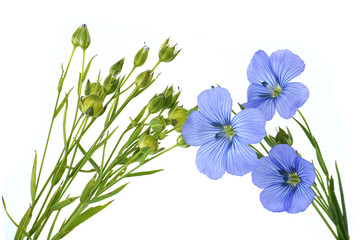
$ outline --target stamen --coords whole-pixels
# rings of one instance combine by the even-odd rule
[[[296,186],[301,180],[297,174],[298,173],[294,172],[289,174],[288,175],[286,183],[290,184],[295,187],[296,187]]]
[[[278,83],[276,87],[275,85],[275,87],[270,84],[269,84],[266,82],[262,82],[262,85],[267,88],[270,92],[272,98],[275,98],[281,93],[282,89]]]

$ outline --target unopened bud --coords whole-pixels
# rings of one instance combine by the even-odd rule
[[[293,139],[291,134],[288,128],[287,129],[287,133],[281,128],[279,127],[278,131],[275,137],[275,142],[276,140],[277,144],[289,144],[287,145],[292,146],[293,142]]]
[[[150,122],[151,129],[156,132],[160,132],[164,130],[166,125],[166,123],[162,116],[158,116],[154,118],[153,118]],[[162,140],[161,138],[160,140]]]
[[[159,61],[164,62],[171,62],[177,55],[181,50],[181,49],[177,51],[176,52],[176,48],[177,44],[170,46],[169,41],[169,37],[162,45],[159,50]]]
[[[134,66],[135,68],[138,67],[142,66],[146,61],[148,56],[149,48],[150,47],[145,46],[143,47],[139,50],[135,56],[134,61]]]
[[[102,101],[100,97],[94,94],[92,94],[85,97],[80,100],[80,106],[79,106],[82,113],[84,113],[87,115],[96,117],[101,115],[103,107]]]
[[[84,92],[85,96],[92,95],[90,94],[100,95],[101,91],[102,91],[102,87],[100,83],[101,82],[98,82],[92,83],[88,80],[85,86]]]
[[[183,135],[182,134],[178,136],[177,141],[177,145],[183,148],[186,148],[190,146],[185,142],[185,140],[183,139]]]
[[[116,77],[121,71],[124,64],[125,58],[123,58],[117,62],[113,65],[111,67],[109,71],[109,74],[113,76],[111,77]]]
[[[175,129],[177,132],[181,132],[183,124],[184,124],[187,118],[188,114],[186,113],[189,111],[182,107],[177,107],[169,111],[169,116],[168,116],[170,120],[173,120],[173,125]]]
[[[163,109],[165,102],[165,96],[161,94],[157,95],[155,95],[149,102],[148,106],[148,110],[150,114],[153,114],[158,112],[162,109]]]
[[[76,47],[80,46],[80,34],[82,27],[81,27],[77,28],[77,29],[72,36],[72,43],[74,47]]]
[[[108,75],[108,76],[104,81],[103,86],[103,90],[106,95],[113,93],[116,89],[119,83],[119,79],[116,79],[110,75]]]
[[[90,35],[86,24],[83,24],[80,31],[79,38],[79,46],[84,50],[86,50],[89,46],[91,42]]]
[[[158,141],[156,137],[152,135],[146,134],[145,134],[141,136],[138,141],[138,145],[142,152],[145,152],[149,150],[151,152],[155,152],[158,148]]]
[[[148,86],[151,82],[153,78],[153,72],[150,70],[146,70],[138,75],[135,81],[137,87],[140,88],[144,88]]]

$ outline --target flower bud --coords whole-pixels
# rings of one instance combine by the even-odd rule
[[[165,96],[161,94],[157,95],[156,95],[149,101],[148,108],[149,113],[152,114],[159,112],[163,107],[165,103]]]
[[[146,134],[145,134],[141,136],[138,141],[138,145],[141,151],[144,152],[148,151],[149,150],[151,152],[155,152],[158,148],[158,142],[156,137],[152,135]]]
[[[275,137],[275,142],[276,140],[277,144],[289,144],[287,145],[292,146],[293,142],[293,139],[291,134],[288,128],[287,129],[287,134],[280,126]]]
[[[160,132],[164,130],[166,125],[166,123],[162,116],[158,116],[154,118],[153,118],[150,122],[151,129],[156,132]]]
[[[182,107],[177,107],[169,111],[168,118],[171,120],[173,120],[173,123],[172,124],[177,132],[181,132],[183,124],[184,124],[188,116],[187,112],[189,111]]]
[[[90,35],[86,24],[83,24],[80,31],[79,36],[79,46],[84,50],[86,50],[89,46],[91,42]]]
[[[150,70],[146,70],[138,75],[135,81],[137,87],[140,88],[144,88],[148,86],[151,82],[153,78],[153,72]]]
[[[111,67],[109,71],[109,74],[113,76],[111,77],[116,77],[121,71],[124,64],[125,58],[123,58],[117,62],[112,66]]]
[[[116,89],[119,83],[119,79],[116,79],[110,75],[108,75],[108,76],[104,81],[103,86],[103,90],[106,95],[113,93]]]
[[[87,96],[93,94],[100,95],[102,89],[101,89],[102,87],[100,83],[98,82],[92,83],[88,80],[85,86],[84,92],[85,96]]]
[[[82,27],[81,27],[77,28],[77,29],[72,36],[72,43],[74,47],[76,47],[80,46],[80,38],[79,38]]]
[[[101,98],[95,94],[92,94],[85,97],[80,100],[80,108],[81,112],[86,114],[87,115],[95,117],[100,116],[103,111],[103,106]]]
[[[183,148],[186,148],[190,146],[185,142],[185,140],[183,139],[183,135],[182,134],[178,136],[177,141],[177,145]]]
[[[134,68],[139,67],[143,65],[147,59],[149,50],[149,46],[148,48],[146,45],[140,49],[135,56],[134,61]]]
[[[177,55],[181,50],[181,49],[177,51],[175,49],[177,45],[177,44],[174,45],[170,47],[169,41],[169,37],[162,45],[159,50],[159,61],[162,62],[171,62]]]

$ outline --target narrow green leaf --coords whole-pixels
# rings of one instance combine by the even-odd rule
[[[35,155],[32,171],[31,177],[31,181],[30,185],[31,195],[32,203],[34,203],[36,195],[36,176],[37,160],[37,154],[35,150]]]
[[[115,195],[125,188],[129,183],[127,183],[110,192],[100,196],[94,198],[89,201],[89,203],[93,203],[106,199]]]
[[[149,175],[165,170],[163,169],[157,169],[159,170],[144,171],[140,172],[130,173],[124,176],[127,177],[133,177],[140,176]]]
[[[114,133],[117,129],[119,127],[116,127],[111,133],[107,135],[105,139],[100,142],[100,143],[95,146],[95,151],[107,142],[109,139]]]
[[[335,165],[338,179],[340,195],[341,199],[343,215],[344,223],[345,223],[346,231],[348,231],[347,216],[345,202],[344,194],[343,190],[342,185],[340,174],[337,164],[336,160],[335,162]]]
[[[111,107],[108,112],[106,119],[105,118],[104,126],[107,127],[111,118],[113,110],[115,106],[116,104],[117,106],[117,102],[119,99],[120,98],[116,98],[114,102],[112,103]]]
[[[96,171],[99,171],[100,168],[94,160],[93,160],[90,156],[89,161],[93,167],[94,167]],[[83,154],[85,156],[87,153],[83,147],[82,147],[80,143],[78,143],[78,146],[80,150]],[[79,161],[78,165],[80,163]]]
[[[51,208],[52,211],[56,211],[61,209],[72,203],[77,199],[80,197],[70,197],[72,198],[68,198],[64,200],[53,205]]]
[[[54,173],[51,183],[53,186],[57,184],[60,180],[62,177],[64,172],[65,172],[67,164],[67,160],[65,159],[64,159],[55,167],[54,172]]]
[[[58,107],[55,111],[54,114],[54,118],[55,118],[64,106],[66,101],[67,101],[68,98],[70,93],[71,92],[73,88],[65,95],[65,96],[64,98]]]
[[[22,230],[19,228],[27,230],[26,229],[31,219],[32,215],[32,209],[30,205],[29,207],[25,214],[21,220],[19,224],[19,227],[16,233],[14,240],[22,240],[26,236]]]
[[[82,203],[86,202],[88,198],[93,190],[94,189],[97,175],[96,173],[90,180],[87,184],[82,192],[81,196],[80,197],[80,202]]]
[[[22,228],[16,223],[10,215],[7,210],[6,204],[3,196],[2,195],[2,200],[4,209],[6,213],[9,218],[18,229],[19,230],[24,234],[30,239],[31,239],[30,235]]]
[[[96,56],[95,54],[95,56],[91,58],[91,59],[88,63],[86,68],[83,74],[81,74],[81,80],[83,83],[87,75],[90,68],[90,66],[92,62],[92,61]]]
[[[112,200],[104,205],[100,205],[95,207],[90,208],[78,216],[67,229],[65,229],[66,234],[71,231],[76,227],[85,221],[99,212],[105,208],[114,201]]]

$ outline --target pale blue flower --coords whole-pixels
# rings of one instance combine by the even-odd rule
[[[182,128],[183,137],[186,143],[193,146],[200,146],[196,158],[196,163],[199,171],[212,179],[217,179],[223,176],[226,170],[229,174],[241,176],[253,170],[257,166],[259,161],[254,151],[249,145],[260,142],[266,134],[265,127],[266,122],[262,113],[256,109],[247,109],[240,112],[231,119],[232,101],[230,94],[225,88],[217,87],[202,92],[198,97],[198,107],[200,112],[194,110],[188,118]]]
[[[269,58],[265,51],[259,50],[254,55],[248,67],[247,72],[248,79],[251,84],[249,85],[247,95],[247,103],[243,104],[245,108],[256,108],[262,111],[267,121],[272,119],[276,110],[282,118],[288,119],[292,117],[301,106],[305,103],[309,96],[309,92],[306,86],[301,83],[290,81],[299,75],[304,71],[305,65],[301,58],[288,50],[279,50],[271,54]]]
[[[314,193],[311,188],[315,180],[315,172],[313,164],[298,156],[295,150],[287,144],[281,144],[273,147],[269,152],[269,157],[262,157],[258,166],[252,173],[252,179],[254,184],[263,190],[260,195],[260,200],[263,206],[268,210],[274,212],[281,212],[285,211],[289,213],[296,213],[304,211],[312,202],[314,198]]]

